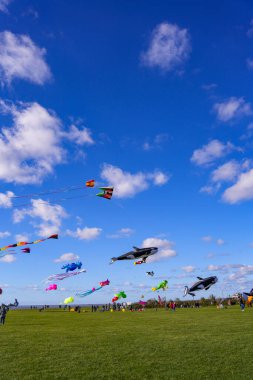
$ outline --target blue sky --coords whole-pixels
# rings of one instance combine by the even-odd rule
[[[0,258],[0,284],[3,289],[2,301],[17,297],[21,304],[59,303],[79,290],[88,290],[109,277],[112,284],[84,300],[88,302],[109,302],[116,291],[125,290],[129,301],[137,301],[143,293],[147,299],[155,295],[150,288],[166,278],[169,282],[168,298],[182,297],[184,285],[191,285],[197,276],[217,275],[220,281],[208,292],[199,295],[226,295],[238,291],[251,289],[253,269],[251,258],[253,251],[252,225],[253,173],[253,108],[252,101],[253,61],[253,8],[251,2],[227,1],[223,2],[179,1],[175,3],[151,1],[92,1],[45,1],[41,2],[0,0],[0,81],[1,85],[0,108],[0,210],[1,214],[0,241],[2,246],[24,239],[34,240],[58,232],[59,241],[52,240],[33,246],[29,255],[19,253]],[[12,199],[13,195],[34,194],[72,186],[82,186],[85,181],[94,178],[97,185],[114,185],[115,191],[111,201],[95,197],[96,189],[86,189],[54,195],[32,196],[26,200]],[[78,257],[87,273],[62,281],[58,291],[46,292],[43,280],[52,274],[61,272],[61,265]],[[109,264],[110,258],[128,251],[134,246],[157,245],[160,252],[146,265],[134,266],[132,261]],[[148,269],[156,274],[152,279],[146,276]],[[72,196],[77,198],[66,200],[62,199]]]

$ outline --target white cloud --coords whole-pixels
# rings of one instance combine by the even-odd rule
[[[218,85],[214,83],[209,83],[211,84],[204,84],[200,87],[204,90],[207,91],[215,90],[213,89],[217,88]]]
[[[206,268],[210,271],[217,271],[224,272],[224,273],[228,272],[233,269],[240,269],[245,267],[244,265],[240,264],[225,264],[223,265],[210,265]],[[253,269],[253,266],[252,267]]]
[[[187,273],[191,273],[195,271],[197,269],[193,266],[189,265],[190,266],[184,266],[183,265],[182,270]]]
[[[250,103],[245,102],[244,98],[240,97],[241,98],[231,97],[224,102],[216,103],[213,108],[217,115],[217,118],[221,121],[226,122],[239,117],[246,116],[252,114],[252,111]]]
[[[220,166],[215,170],[212,172],[211,176],[211,180],[214,182],[221,182],[232,181],[236,179],[240,172],[241,166],[237,161],[233,160],[232,160]]]
[[[2,128],[0,136],[0,179],[6,182],[12,182],[24,184],[39,183],[45,175],[52,173],[53,167],[63,161],[64,152],[60,145],[60,129],[61,123],[54,113],[45,109],[37,103],[23,104],[20,107],[0,101],[2,112],[11,114],[13,118],[13,126],[8,128]]]
[[[129,228],[122,228],[115,233],[116,234],[109,235],[106,237],[115,239],[119,238],[123,238],[131,236],[135,231],[133,229]]]
[[[12,206],[12,198],[14,195],[14,193],[10,191],[5,192],[7,193],[0,193],[0,209],[1,207],[4,208],[11,208]],[[1,144],[1,139],[0,142]],[[0,165],[1,167],[1,162]],[[0,154],[1,156],[1,152]]]
[[[200,189],[200,193],[205,193],[211,195],[216,194],[220,187],[220,184],[216,184],[215,186],[211,185],[201,187]]]
[[[0,11],[6,13],[8,13],[8,5],[13,1],[11,0],[0,0]]]
[[[82,228],[84,229],[79,228],[78,227],[76,231],[67,230],[66,233],[68,235],[79,239],[80,240],[90,240],[95,239],[101,234],[102,230],[101,228],[93,227],[92,228],[86,227]]]
[[[247,31],[247,35],[249,38],[253,37],[253,18],[250,23],[250,26],[248,30]]]
[[[76,126],[72,124],[68,133],[65,134],[66,138],[74,142],[78,145],[90,145],[94,144],[94,141],[91,136],[91,132],[88,128],[84,128],[80,129],[76,127]]]
[[[253,59],[248,58],[246,61],[247,65],[247,66],[251,71],[253,68]]]
[[[16,234],[15,236],[15,240],[18,242],[23,241],[27,241],[25,242],[29,241],[29,237],[27,235],[21,234]]]
[[[119,168],[108,164],[104,164],[101,173],[101,178],[107,181],[110,185],[114,186],[114,196],[119,198],[123,198],[132,197],[136,194],[145,190],[149,188],[151,182],[157,185],[163,185],[169,180],[168,176],[160,171],[155,171],[152,173],[146,173],[138,172],[137,174],[133,174],[126,172]]]
[[[147,262],[156,262],[173,257],[177,255],[175,250],[172,248],[174,243],[166,239],[162,239],[154,237],[153,237],[145,239],[142,243],[142,247],[155,247],[159,248],[158,252],[152,256],[148,257]]]
[[[15,261],[16,261],[16,257],[15,256],[10,254],[11,255],[7,255],[1,258],[0,259],[1,262],[7,263],[11,263]]]
[[[217,242],[216,240],[217,245],[224,245],[225,243],[225,241],[223,239],[219,238],[218,240],[217,238]]]
[[[157,134],[152,141],[153,142],[149,142],[149,140],[147,140],[143,143],[142,148],[143,146],[143,150],[148,151],[155,149],[157,149],[161,148],[162,144],[163,144],[167,141],[169,137],[168,134],[164,133],[159,133],[161,134]]]
[[[54,260],[54,262],[59,263],[69,261],[74,261],[80,258],[79,257],[79,256],[73,253],[64,253],[66,254],[62,254],[59,258]]]
[[[10,232],[6,231],[2,231],[4,232],[0,232],[0,239],[2,239],[10,236],[11,235]]]
[[[51,205],[50,203],[46,202],[41,199],[31,199],[31,207],[27,208],[19,209],[15,209],[13,215],[13,219],[14,223],[20,223],[27,215],[33,219],[39,219],[43,222],[35,226],[38,228],[38,232],[40,236],[45,237],[51,234],[58,232],[62,222],[62,219],[67,216],[65,209],[60,205]]]
[[[151,39],[150,44],[146,52],[142,53],[141,58],[142,62],[145,66],[152,67],[158,67],[164,71],[170,71],[182,65],[187,59],[191,51],[191,47],[189,34],[187,29],[181,29],[175,24],[171,24],[167,22],[162,23],[157,25],[155,29],[153,30]]]
[[[200,239],[203,241],[209,243],[212,241],[212,237],[209,235],[207,236],[205,236]]]
[[[18,78],[23,79],[36,84],[42,85],[51,78],[51,74],[50,69],[45,60],[46,51],[44,48],[40,48],[33,42],[29,36],[25,35],[16,35],[8,31],[0,32],[0,69],[2,81],[10,85],[13,79]]]
[[[234,149],[234,146],[229,142],[225,144],[224,144],[218,140],[212,140],[201,148],[194,151],[191,160],[193,162],[197,165],[205,165],[213,163],[216,160],[222,157],[223,157],[229,153]]]
[[[170,177],[166,174],[160,171],[155,171],[154,173],[147,176],[149,178],[154,181],[154,184],[158,186],[159,186],[163,185],[167,183]]]
[[[237,182],[232,186],[226,189],[222,196],[222,199],[226,202],[232,204],[238,203],[239,202],[248,200],[253,199],[253,169],[252,169],[247,172],[240,175]]]

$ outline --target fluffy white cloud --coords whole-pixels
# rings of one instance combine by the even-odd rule
[[[10,232],[6,231],[2,231],[4,232],[0,232],[0,239],[2,239],[10,236],[11,235]]]
[[[215,170],[212,172],[211,176],[211,180],[214,182],[221,182],[232,181],[236,179],[240,172],[241,166],[237,161],[233,160],[234,161],[230,161],[220,166]]]
[[[148,257],[147,262],[156,262],[173,257],[177,255],[175,250],[171,247],[173,247],[173,243],[170,241],[166,239],[162,239],[153,237],[144,240],[141,247],[155,247],[159,248],[158,252],[152,256]]]
[[[11,255],[7,255],[1,258],[0,259],[1,262],[7,263],[11,263],[15,261],[16,261],[16,257],[15,256],[10,254]]]
[[[69,261],[74,261],[80,258],[79,257],[79,256],[73,253],[67,253],[63,254],[58,258],[54,260],[54,262],[59,263]]]
[[[27,215],[33,219],[38,219],[42,222],[35,226],[38,228],[38,232],[40,236],[45,237],[51,234],[58,232],[62,222],[62,219],[66,217],[67,213],[61,205],[51,205],[50,203],[46,202],[41,199],[31,199],[31,207],[20,209],[15,209],[13,215],[13,219],[14,223],[20,223]]]
[[[72,124],[70,127],[69,131],[70,132],[66,133],[66,137],[70,140],[74,142],[78,145],[90,145],[94,144],[94,140],[92,139],[91,132],[88,128],[84,128],[80,129],[76,127],[76,126]]]
[[[35,44],[28,35],[16,35],[9,31],[0,32],[0,70],[2,82],[10,84],[14,78],[19,78],[41,85],[51,78],[51,72],[44,58],[46,54],[46,50],[35,45]]]
[[[163,185],[167,183],[170,177],[166,174],[160,171],[156,171],[153,173],[148,175],[147,178],[149,178],[154,181],[154,184],[158,186],[159,186]]]
[[[241,98],[231,97],[224,102],[216,103],[213,108],[217,115],[217,118],[221,121],[226,122],[231,120],[242,116],[246,116],[252,114],[252,111],[250,103],[245,102],[244,98],[240,97]]]
[[[11,208],[12,206],[12,198],[14,195],[14,193],[10,191],[5,192],[7,193],[0,193],[0,209],[1,207],[4,208]],[[0,155],[1,157],[1,152]],[[1,162],[0,165],[1,167]]]
[[[95,227],[89,228],[90,227],[85,227],[83,228],[77,228],[77,230],[75,231],[67,230],[66,233],[68,235],[79,239],[80,240],[90,240],[95,239],[101,234],[102,230],[103,229]]]
[[[187,273],[191,273],[195,271],[197,269],[193,266],[192,266],[188,265],[190,266],[184,266],[183,265],[182,270]]]
[[[143,64],[149,67],[158,67],[164,71],[170,71],[182,65],[187,59],[191,51],[191,47],[189,34],[187,29],[181,29],[175,24],[171,24],[167,22],[162,23],[157,25],[152,33],[150,44],[146,52],[142,53],[141,58]]]
[[[8,5],[13,1],[11,0],[0,0],[0,11],[5,12],[3,13],[8,13]]]
[[[11,114],[13,118],[13,126],[8,128],[2,128],[0,136],[0,179],[8,182],[12,182],[24,184],[29,183],[39,183],[45,175],[52,172],[55,165],[63,161],[64,152],[60,145],[60,120],[51,112],[42,107],[38,103],[22,104],[20,107],[1,101],[2,112]]]
[[[223,157],[229,153],[234,149],[234,146],[229,142],[225,144],[224,144],[218,140],[212,140],[201,148],[194,151],[191,160],[194,163],[201,166],[201,165],[205,165],[213,163],[216,160],[222,157]]]
[[[108,164],[104,164],[101,173],[101,178],[107,181],[110,185],[114,186],[114,196],[119,198],[123,198],[132,197],[136,194],[145,190],[150,186],[150,182],[156,185],[163,185],[169,180],[168,176],[160,171],[156,171],[152,173],[146,173],[138,172],[137,174],[133,174],[126,172],[119,168]]]
[[[129,228],[122,228],[115,233],[111,235],[108,235],[108,238],[113,238],[113,239],[129,237],[130,236],[135,232],[133,229]]]
[[[245,173],[242,173],[239,177],[237,182],[232,186],[226,189],[222,197],[223,200],[228,203],[233,204],[243,201],[253,199],[253,168]]]

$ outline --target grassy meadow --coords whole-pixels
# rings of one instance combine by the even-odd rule
[[[143,379],[253,379],[253,309],[249,308],[241,312],[238,305],[229,309],[204,308],[200,309],[179,309],[175,312],[163,310],[147,310],[143,312],[84,312],[78,313],[56,310],[49,310],[41,312],[37,310],[11,310],[6,316],[6,325],[0,327],[1,380],[8,379]]]

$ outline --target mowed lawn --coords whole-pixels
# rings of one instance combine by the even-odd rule
[[[162,310],[148,310],[144,312],[84,312],[78,313],[60,311],[14,310],[7,313],[6,326],[0,326],[0,379],[157,379],[253,379],[253,309],[249,308],[243,312],[236,306],[229,309],[219,310],[215,308],[189,309],[179,309],[174,312]]]

